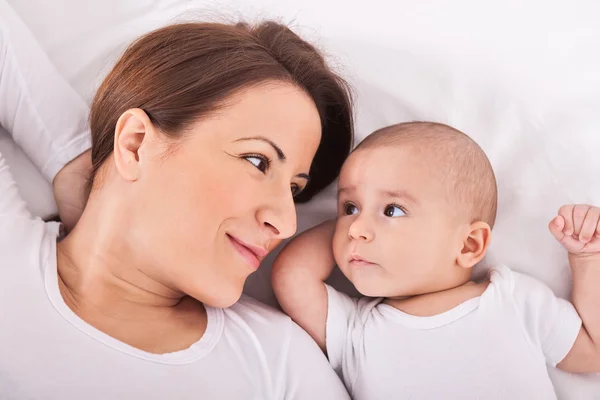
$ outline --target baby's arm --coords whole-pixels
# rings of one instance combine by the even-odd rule
[[[571,350],[558,367],[566,371],[580,373],[600,372],[600,208],[586,205],[566,205],[560,209],[557,217],[551,221],[549,228],[554,236],[565,248],[569,253],[569,259],[573,275],[573,290],[572,301],[581,318],[583,325]]]
[[[282,251],[274,262],[272,273],[272,283],[275,294],[283,310],[298,324],[309,333],[323,351],[325,351],[325,339],[328,302],[327,297],[327,291],[324,281],[330,276],[335,264],[332,249],[332,243],[335,226],[335,220],[329,220],[301,234],[291,241]]]

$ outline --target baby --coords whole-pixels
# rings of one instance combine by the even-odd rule
[[[600,208],[582,205],[563,206],[549,225],[550,231],[568,252],[574,280],[573,304],[556,297],[551,290],[535,279],[501,266],[491,270],[486,281],[471,281],[471,268],[483,258],[490,243],[497,208],[497,191],[494,173],[487,157],[478,145],[466,135],[446,125],[416,122],[387,127],[368,136],[346,160],[339,179],[337,220],[324,223],[298,236],[281,253],[274,264],[272,277],[275,293],[284,311],[306,330],[326,353],[354,399],[556,399],[547,371],[546,364],[577,373],[600,372]],[[364,297],[355,300],[324,283],[336,264]]]

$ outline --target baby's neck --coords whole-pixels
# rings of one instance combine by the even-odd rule
[[[437,315],[450,310],[470,299],[478,297],[485,291],[489,284],[488,280],[478,283],[470,280],[459,286],[435,292],[422,294],[400,299],[387,298],[384,303],[410,315],[425,317]]]

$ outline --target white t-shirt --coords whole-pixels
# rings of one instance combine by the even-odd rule
[[[57,278],[56,245],[59,224],[0,214],[0,399],[220,399],[349,399],[346,390],[321,351],[308,335],[285,315],[245,296],[228,310],[207,307],[208,325],[203,337],[186,350],[160,355],[144,352],[121,342],[99,331],[82,320],[67,307],[59,292]],[[0,208],[4,199],[12,198],[10,188],[2,178],[4,166],[0,154]]]
[[[127,399],[261,399],[348,399],[348,394],[321,351],[308,335],[285,315],[246,297],[229,309],[207,308],[208,324],[204,336],[187,350],[158,356],[138,350],[102,333],[80,319],[67,307],[59,293],[57,279],[56,244],[59,225],[32,218],[0,153],[0,399]],[[52,66],[28,30],[5,1],[0,0],[0,123],[13,137],[49,181],[67,163],[89,147],[89,133],[87,129],[87,107]]]
[[[502,266],[490,272],[491,283],[481,296],[471,299],[444,313],[429,317],[412,316],[372,298],[353,299],[328,286],[328,312],[326,334],[326,346],[330,362],[344,381],[353,399],[385,400],[390,399],[493,399],[510,400],[552,399],[556,398],[546,365],[556,366],[572,348],[581,326],[581,320],[572,304],[555,296],[549,288],[532,278],[512,271]]]

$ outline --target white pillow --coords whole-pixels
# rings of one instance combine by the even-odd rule
[[[565,253],[547,231],[547,224],[562,203],[600,203],[600,185],[597,177],[600,167],[600,53],[599,3],[593,0],[564,2],[508,0],[499,3],[470,0],[389,1],[373,0],[366,3],[313,0],[296,1],[240,0],[219,1],[135,0],[98,2],[25,0],[9,0],[45,48],[53,62],[85,100],[89,101],[102,76],[127,43],[141,33],[180,18],[218,19],[225,14],[249,18],[279,16],[326,50],[357,91],[357,136],[359,140],[375,129],[400,121],[429,120],[448,123],[469,134],[485,149],[496,171],[500,194],[499,213],[491,250],[482,267],[499,262],[542,279],[560,296],[569,297],[572,280]],[[560,399],[589,399],[600,394],[600,377],[578,376],[550,370]],[[299,208],[299,228],[303,230],[335,214],[335,189],[331,188],[310,203]],[[264,302],[273,302],[268,263],[248,280],[247,291]],[[345,281],[337,274],[333,281],[341,286]]]

